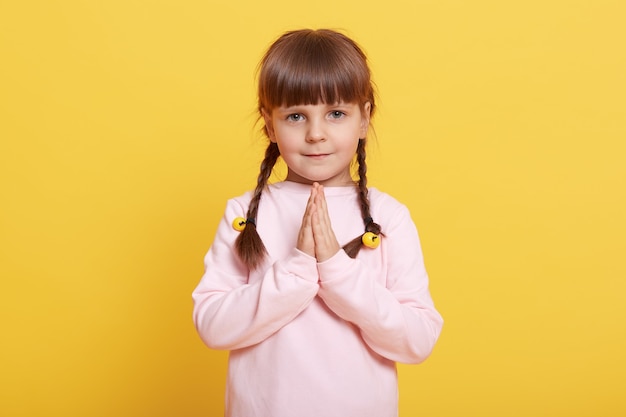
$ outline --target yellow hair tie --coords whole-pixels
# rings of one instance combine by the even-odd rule
[[[232,225],[232,226],[235,230],[240,232],[244,230],[246,226],[246,220],[242,217],[237,217],[233,220]]]
[[[378,235],[371,232],[365,232],[362,236],[362,242],[366,247],[371,248],[373,249],[378,247],[380,243],[380,239]]]

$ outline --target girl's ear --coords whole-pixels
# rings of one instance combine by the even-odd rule
[[[371,104],[370,102],[366,102],[364,106],[363,105],[361,124],[360,126],[361,132],[360,138],[366,138],[370,120],[371,110]]]
[[[261,112],[264,120],[265,126],[265,131],[267,135],[271,142],[276,142],[274,130],[272,122],[271,115],[264,109],[262,109]]]

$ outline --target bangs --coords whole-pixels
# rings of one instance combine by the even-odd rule
[[[369,71],[364,53],[350,41],[346,42],[344,37],[334,38],[315,32],[309,32],[296,39],[285,38],[285,42],[277,43],[275,49],[269,51],[263,60],[259,80],[259,107],[267,109],[284,106],[288,107],[296,105],[325,103],[330,104],[342,102],[363,104],[368,101],[373,101],[373,94]]]

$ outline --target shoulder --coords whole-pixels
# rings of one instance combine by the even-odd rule
[[[404,204],[392,196],[373,187],[369,189],[369,195],[371,211],[374,221],[381,225],[383,231],[389,231],[389,229],[395,227],[395,225],[409,222],[413,223],[408,207]]]
[[[247,210],[254,194],[254,190],[249,190],[238,196],[231,198],[227,200],[227,208],[233,210],[241,210],[244,214]],[[270,195],[274,197],[279,197],[284,194],[290,191],[283,184],[283,183],[268,184],[263,191],[262,201],[265,198]]]
[[[238,196],[234,197],[227,200],[226,205],[226,212],[234,214],[241,217],[245,217],[245,213],[246,213],[253,195],[253,191],[248,191]]]
[[[376,210],[382,214],[394,213],[400,211],[408,211],[407,206],[402,203],[395,198],[388,194],[373,187],[369,188],[369,195],[370,203],[372,210]]]

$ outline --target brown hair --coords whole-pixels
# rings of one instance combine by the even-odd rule
[[[370,103],[370,117],[375,111],[374,89],[366,56],[359,46],[348,37],[336,31],[325,29],[313,30],[305,29],[285,33],[272,44],[260,62],[258,89],[258,109],[260,115],[277,107],[307,104],[347,102],[359,104],[364,112],[366,103]],[[242,261],[251,269],[258,267],[266,253],[266,249],[256,229],[256,219],[261,196],[280,154],[276,143],[270,142],[261,165],[256,187],[247,214],[246,226],[236,240],[236,250]],[[360,202],[360,208],[366,232],[380,233],[382,228],[371,219],[366,176],[365,150],[366,138],[361,138],[358,144],[356,155],[359,179],[356,185]],[[354,259],[362,246],[360,235],[343,247],[347,254]],[[267,126],[263,128],[267,135]]]

